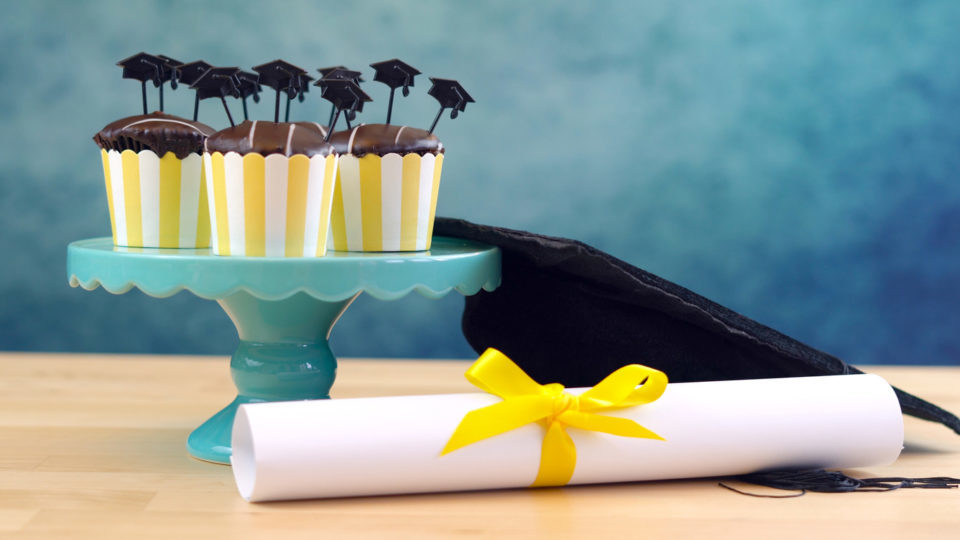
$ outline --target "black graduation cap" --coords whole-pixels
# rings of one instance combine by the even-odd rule
[[[321,97],[331,102],[334,106],[335,114],[327,131],[326,140],[330,138],[341,111],[346,110],[346,115],[349,127],[349,119],[358,111],[362,111],[363,103],[373,101],[360,87],[354,80],[340,79],[323,79],[316,84],[322,88]]]
[[[154,86],[160,88],[163,81],[162,76],[164,68],[164,60],[156,56],[148,54],[144,52],[141,52],[120,61],[116,65],[123,67],[122,76],[125,79],[133,79],[141,82],[142,94],[143,113],[145,116],[148,112],[146,90],[146,83],[148,80],[153,82]]]
[[[385,84],[390,87],[390,94],[386,124],[390,124],[391,121],[394,93],[397,88],[402,88],[402,92],[403,96],[409,96],[409,87],[414,86],[414,77],[422,72],[398,59],[394,59],[372,64],[369,66],[374,68],[375,72],[374,80]]]
[[[452,109],[450,118],[455,119],[458,115],[460,111],[464,111],[467,103],[476,102],[465,90],[459,82],[455,80],[430,77],[432,85],[427,94],[432,96],[439,102],[441,107],[430,128],[429,133],[432,133],[444,109],[448,108]]]
[[[177,66],[177,77],[180,82],[189,86],[193,84],[213,66],[201,60],[200,60]],[[197,121],[198,116],[199,98],[199,94],[195,98],[193,120]]]
[[[349,81],[353,83],[358,90],[359,84],[362,79],[359,72],[346,69],[336,68],[328,71],[327,75],[322,78],[313,85],[320,87],[324,91],[330,81]],[[372,101],[366,94],[361,91],[366,100],[361,100],[356,108],[348,109],[345,117],[348,129],[350,129],[350,122],[355,119],[356,112],[363,112],[363,101]],[[328,123],[333,124],[333,116],[338,107],[334,106],[331,110],[330,119]]]
[[[437,217],[434,228],[435,234],[468,239],[500,247],[502,255],[502,283],[497,290],[466,297],[462,328],[467,341],[479,353],[489,347],[500,349],[540,383],[557,382],[570,387],[591,386],[622,365],[638,362],[666,372],[672,382],[688,382],[849,374],[862,372],[832,356],[804,344],[684,288],[577,241]],[[960,434],[960,418],[903,390],[895,389],[904,413],[940,423]]]
[[[211,67],[190,86],[196,90],[198,100],[214,97],[221,100],[231,126],[235,125],[225,99],[228,95],[239,99],[241,95],[240,87],[241,83],[239,77],[240,69],[236,67]]]
[[[326,80],[352,80],[358,85],[364,81],[359,71],[350,70],[344,66],[334,66],[325,68],[318,68],[317,71],[321,73],[322,78],[313,85],[323,88]],[[330,113],[328,124],[332,124],[336,108],[332,107]]]
[[[300,92],[298,89],[302,81],[301,76],[306,74],[305,70],[280,59],[252,67],[260,76],[260,84],[268,86],[275,89],[276,93],[275,114],[274,122],[279,122],[280,93],[283,92],[287,93],[288,105],[289,110],[289,100]]]
[[[259,83],[259,74],[250,72],[240,71],[236,74],[239,81],[239,90],[243,108],[244,119],[249,120],[246,100],[250,96],[256,104],[260,101],[259,93],[263,90]]]

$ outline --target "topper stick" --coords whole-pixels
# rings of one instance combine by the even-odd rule
[[[336,123],[339,118],[341,110],[335,106],[334,109],[334,115],[324,140],[326,142],[328,142],[334,130]]]
[[[436,116],[428,132],[430,135],[434,131],[435,127],[445,108],[441,107]]]
[[[163,82],[159,87],[159,107],[161,112],[165,111],[164,110],[163,86]]]
[[[242,97],[242,102],[244,118],[245,121],[248,120],[248,113],[247,109],[246,96]]]
[[[199,103],[200,101],[199,94],[195,94],[195,103],[193,117],[193,121],[197,121],[198,117],[198,113]]]
[[[143,114],[146,115],[148,114],[146,86],[146,80],[141,81],[142,89],[142,96]]]
[[[285,122],[289,122],[290,107],[291,99],[288,93],[287,96],[285,115]]]
[[[279,122],[279,118],[280,96],[280,89],[278,88],[276,89],[275,112],[275,118],[274,123]]]
[[[350,121],[349,114],[348,114],[344,116],[348,130],[353,128],[352,127]]]
[[[392,110],[394,99],[394,93],[396,88],[391,87],[388,105],[388,110],[387,114],[386,123],[388,126],[391,122]]]
[[[232,127],[236,126],[233,120],[224,96],[220,96],[220,98],[224,108],[231,126]]]
[[[334,115],[336,111],[336,106],[332,107],[330,113],[328,123],[332,125],[334,119]]]

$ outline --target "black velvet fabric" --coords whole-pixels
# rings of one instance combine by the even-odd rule
[[[465,338],[478,353],[491,346],[501,350],[540,383],[558,382],[570,387],[593,385],[615,369],[630,363],[639,363],[665,371],[672,382],[708,381],[862,373],[839,359],[815,349],[681,287],[580,242],[445,218],[436,218],[434,233],[499,246],[503,255],[502,284],[497,290],[467,297],[462,323]],[[960,434],[960,419],[949,412],[896,388],[903,413],[943,424]]]

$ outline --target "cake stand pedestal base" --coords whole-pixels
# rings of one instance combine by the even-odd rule
[[[235,324],[240,339],[239,346],[232,356],[230,365],[232,378],[239,393],[231,403],[192,432],[187,441],[188,452],[200,459],[221,463],[228,463],[231,451],[232,426],[237,407],[246,403],[316,399],[327,399],[336,376],[337,362],[327,341],[334,324],[359,293],[350,299],[341,301],[323,301],[301,292],[282,300],[266,301],[241,291],[217,301]]]

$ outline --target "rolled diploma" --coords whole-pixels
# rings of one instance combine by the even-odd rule
[[[899,403],[891,387],[877,375],[834,376],[669,384],[661,399],[649,404],[601,413],[630,418],[664,437],[665,441],[623,437],[568,428],[577,450],[576,468],[570,484],[640,481],[734,475],[772,469],[797,468],[848,468],[892,464],[903,447],[903,424]],[[493,395],[478,393],[247,404],[239,407],[233,430],[233,471],[241,496],[251,501],[375,495],[525,487],[533,483],[538,471],[544,427],[536,422],[440,456],[440,452],[466,413],[501,400]],[[569,389],[575,395],[587,389]]]

